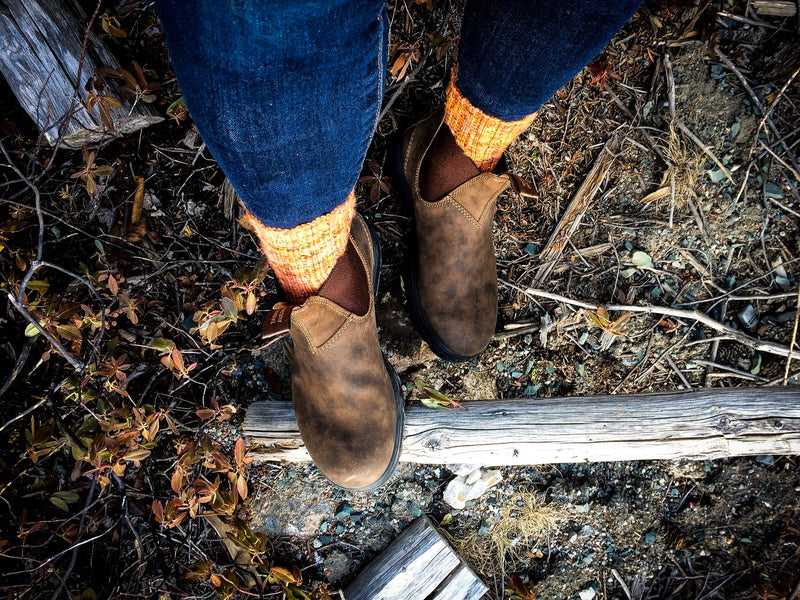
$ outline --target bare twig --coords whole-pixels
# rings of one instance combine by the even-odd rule
[[[5,423],[0,427],[0,432],[1,432],[13,423],[25,417],[29,414],[33,412],[47,402],[47,397],[43,397],[36,403],[15,417],[11,419]]]
[[[746,79],[741,72],[731,60],[717,47],[716,52],[718,56],[728,69],[732,71],[740,81],[750,97],[752,102],[756,106],[763,116],[763,120],[782,145],[788,157],[794,168],[795,172],[800,172],[800,168],[797,164],[786,141],[782,141],[782,137],[774,124],[769,117],[769,112],[764,106]],[[793,80],[797,73],[797,69],[788,82],[787,85]]]
[[[619,583],[628,599],[629,600],[633,600],[631,593],[629,588],[616,569],[612,568],[611,572],[614,577]]]
[[[787,596],[786,600],[797,600],[800,596],[800,580],[798,580],[797,584],[796,584],[791,593]]]
[[[31,347],[34,341],[34,338],[27,338],[21,349],[16,362],[12,370],[0,389],[0,399],[2,397],[22,370],[24,365],[27,360]]]
[[[674,79],[670,57],[668,52],[664,52],[664,66],[667,83],[668,95],[668,105],[670,114],[673,120],[676,118],[676,97]]]
[[[736,184],[731,173],[727,168],[716,156],[711,149],[698,138],[682,121],[678,121],[676,124],[680,130],[700,148],[722,171],[732,184]]]
[[[789,348],[793,350],[795,346],[796,338],[797,340],[798,323],[800,316],[800,287],[798,285],[797,302],[792,334]],[[792,357],[791,353],[787,358],[783,380],[783,385],[786,386],[788,382],[788,378]]]
[[[751,373],[725,365],[710,361],[699,359],[693,359],[690,361],[701,366],[711,367],[725,371],[731,374],[738,375],[739,377],[756,381],[769,382],[769,379],[761,376],[755,375]]]
[[[77,371],[83,371],[85,367],[99,350],[97,343],[92,341],[92,351],[85,361],[81,361],[70,353],[66,349],[51,333],[46,331],[28,311],[23,302],[23,298],[28,285],[37,270],[41,267],[47,267],[55,269],[67,275],[76,279],[88,287],[95,299],[100,303],[101,311],[101,323],[97,340],[102,339],[105,331],[105,304],[94,286],[85,278],[73,272],[58,265],[42,260],[45,225],[40,193],[37,187],[27,178],[20,171],[13,162],[4,145],[0,142],[0,150],[8,162],[5,166],[14,171],[17,175],[30,189],[34,196],[34,206],[38,221],[38,231],[36,257],[30,264],[28,270],[20,284],[16,297],[9,291],[5,291],[7,296],[16,310],[43,335],[72,366]]]
[[[609,311],[624,311],[664,315],[681,319],[694,320],[716,331],[726,334],[735,340],[756,350],[786,357],[800,358],[800,353],[783,346],[774,343],[756,339],[738,330],[718,322],[699,311],[693,311],[664,307],[652,306],[618,305],[613,304],[603,307]],[[523,289],[513,286],[527,296],[545,298],[595,311],[601,306],[572,299],[553,293],[531,288]]]
[[[540,283],[547,279],[564,251],[571,236],[577,229],[583,217],[594,199],[595,195],[616,157],[619,146],[619,137],[612,137],[606,144],[570,203],[540,255],[543,264],[539,268],[535,276],[535,280]]]
[[[31,324],[36,328],[38,332],[44,336],[53,346],[73,367],[77,371],[81,371],[85,368],[85,364],[73,355],[49,332],[45,329],[40,324],[17,299],[11,291],[6,291],[6,295],[14,308]]]

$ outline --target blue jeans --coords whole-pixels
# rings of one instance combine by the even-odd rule
[[[177,77],[191,115],[207,146],[250,211],[266,225],[287,229],[310,221],[342,204],[355,185],[380,112],[386,66],[387,24],[384,0],[190,0],[155,0]],[[458,50],[458,86],[467,99],[486,113],[504,120],[517,120],[534,112],[596,55],[631,16],[642,0],[467,0]]]

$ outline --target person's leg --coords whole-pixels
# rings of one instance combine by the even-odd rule
[[[264,321],[265,334],[290,332],[294,342],[292,392],[298,426],[313,460],[330,481],[347,488],[370,488],[387,480],[398,460],[403,419],[403,399],[397,378],[383,359],[377,335],[373,297],[379,262],[378,242],[355,211],[354,187],[379,116],[386,62],[387,33],[384,0],[297,0],[290,2],[254,0],[157,0],[157,7],[177,77],[193,119],[203,139],[240,196],[248,212],[243,222],[255,232],[264,252],[292,305],[269,312]]]
[[[627,22],[642,0],[582,0],[578,2],[565,2],[557,0],[539,0],[533,3],[527,0],[467,0],[458,49],[458,67],[453,72],[447,94],[446,121],[459,144],[482,170],[491,169],[513,139],[530,126],[537,110],[591,60]]]
[[[467,0],[458,49],[458,63],[451,74],[444,110],[418,123],[405,135],[402,168],[415,211],[417,235],[417,260],[407,288],[412,308],[426,340],[440,357],[461,361],[477,354],[489,343],[496,323],[497,305],[496,274],[491,229],[496,197],[516,180],[507,175],[497,176],[491,172],[507,146],[532,123],[540,106],[595,56],[632,15],[641,0],[563,2],[556,0]]]
[[[319,288],[344,249],[355,205],[353,190],[376,125],[382,99],[387,34],[383,0],[264,2],[236,0],[157,0],[157,7],[178,80],[198,130],[250,213],[248,221],[256,232],[282,286],[292,301],[299,302]]]

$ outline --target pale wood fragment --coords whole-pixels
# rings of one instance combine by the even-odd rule
[[[464,402],[465,410],[434,410],[415,405],[406,410],[406,429],[401,461],[431,464],[466,463],[485,466],[522,465],[578,462],[648,460],[689,458],[698,460],[759,454],[800,455],[800,386],[783,387],[711,388],[677,392],[564,398],[533,398]],[[298,432],[290,402],[258,402],[249,408],[243,427],[250,442],[265,445],[257,453],[257,459],[294,462],[310,460]]]
[[[389,546],[360,573],[344,593],[346,600],[478,600],[488,589],[452,549],[426,516],[422,516],[409,525]]]
[[[767,16],[792,17],[796,15],[797,11],[797,3],[793,0],[754,0],[750,3],[754,10],[758,15]]]
[[[488,589],[484,583],[479,579],[466,564],[462,562],[440,585],[431,595],[428,600],[464,600],[468,598],[480,598]]]

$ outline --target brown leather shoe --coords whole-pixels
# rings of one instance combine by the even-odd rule
[[[422,197],[420,189],[420,172],[423,161],[439,129],[444,126],[444,113],[441,109],[411,127],[402,138],[398,154],[399,179],[413,207],[416,225],[416,257],[412,259],[406,283],[406,293],[423,337],[438,356],[453,361],[468,360],[483,351],[493,336],[497,318],[497,275],[492,233],[492,226],[497,197],[509,187],[526,195],[534,195],[525,182],[514,176],[506,174],[479,173],[440,199]]]
[[[382,354],[377,335],[374,300],[380,264],[380,253],[377,238],[360,216],[356,215],[352,225],[347,249],[318,295],[310,297],[300,306],[279,309],[266,314],[263,326],[263,337],[271,337],[288,329],[293,341],[294,357],[292,375],[293,400],[297,424],[306,447],[319,470],[335,485],[350,490],[368,490],[383,484],[390,478],[399,458],[404,423],[403,398],[397,376]],[[349,287],[354,296],[349,299],[350,311],[330,299]],[[347,263],[362,270],[356,277],[342,283],[340,273]]]

